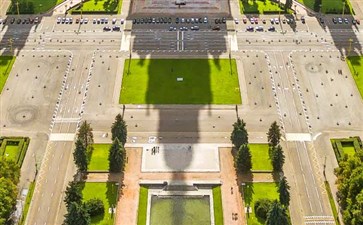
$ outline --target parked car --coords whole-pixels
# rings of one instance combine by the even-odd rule
[[[336,18],[332,18],[332,21],[335,25],[337,23],[337,19]]]
[[[349,24],[349,22],[348,18],[344,18],[344,22],[345,24]]]
[[[104,27],[103,30],[104,31],[111,31],[111,28],[107,26],[108,27]]]
[[[219,26],[215,26],[211,29],[215,31],[219,31],[220,29],[220,27]]]
[[[120,26],[113,26],[112,29],[114,31],[120,31],[121,30]]]
[[[115,24],[117,20],[118,19],[114,18],[112,20],[112,24]]]
[[[11,24],[14,24],[15,20],[15,18],[11,18],[10,21]]]
[[[254,30],[255,29],[251,26],[247,26],[246,31],[253,32]]]
[[[302,15],[301,20],[304,25],[306,21],[305,22],[305,17],[303,16]]]
[[[264,28],[261,26],[257,26],[255,29],[255,30],[260,32],[264,31]]]
[[[270,26],[268,29],[268,31],[274,32],[276,30],[274,26]]]

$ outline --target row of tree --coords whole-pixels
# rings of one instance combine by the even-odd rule
[[[339,163],[339,167],[335,169],[335,173],[337,177],[338,192],[337,193],[338,202],[340,206],[343,218],[344,224],[349,225],[358,225],[363,224],[363,162],[363,151],[361,150],[356,152],[355,156],[349,156],[345,155],[343,159]]]
[[[235,162],[235,165],[238,171],[243,172],[249,172],[252,168],[252,156],[248,144],[248,133],[246,129],[246,123],[242,120],[239,117],[233,125],[233,130],[230,138],[234,146],[237,150]],[[269,145],[269,153],[271,160],[274,172],[281,172],[285,161],[285,156],[284,156],[282,148],[280,144],[281,134],[280,128],[275,121],[270,126],[267,136]]]
[[[126,158],[126,152],[124,146],[126,142],[127,136],[127,126],[125,122],[120,114],[118,114],[115,119],[114,123],[113,123],[111,128],[112,138],[112,144],[110,148],[108,157],[109,161],[109,172],[123,172]],[[81,125],[78,133],[77,138],[75,145],[75,149],[73,154],[75,163],[79,171],[83,173],[87,172],[89,162],[92,154],[93,148],[93,142],[94,144],[92,129],[90,125],[86,120]]]
[[[0,158],[0,224],[8,224],[11,219],[11,215],[15,208],[17,196],[17,185],[19,181],[20,177],[20,168],[15,162],[11,160],[7,160],[4,158]]]
[[[67,210],[67,214],[65,216],[64,225],[89,225],[91,222],[91,217],[104,214],[104,205],[102,200],[96,198],[83,202],[82,187],[82,183],[71,181],[68,185],[65,192],[65,197],[64,201],[66,205]]]

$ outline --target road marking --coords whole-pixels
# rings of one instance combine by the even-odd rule
[[[311,135],[310,133],[286,133],[286,141],[302,141],[300,142],[310,141],[312,140]]]
[[[51,133],[49,137],[49,141],[69,141],[73,142],[75,138],[75,133]]]

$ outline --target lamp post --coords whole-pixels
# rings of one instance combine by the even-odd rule
[[[345,5],[345,0],[343,3],[342,17],[343,18],[344,17]]]
[[[81,7],[80,10],[81,8],[81,20],[83,17],[83,0],[81,0],[81,5],[80,3]]]
[[[353,41],[351,38],[348,40],[349,42],[348,52],[346,56],[347,58],[350,54],[352,46],[352,41]]]
[[[11,38],[7,41],[9,41],[10,48],[10,52],[14,51],[13,50],[13,39]]]
[[[17,8],[17,10],[18,20],[20,15],[19,8],[19,1],[16,2]]]

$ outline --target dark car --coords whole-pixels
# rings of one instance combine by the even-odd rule
[[[251,26],[249,26],[246,28],[246,32],[247,31],[253,32],[254,30],[255,29]]]
[[[175,23],[177,23],[178,25],[179,21],[179,17],[176,17]]]
[[[211,29],[215,31],[219,31],[220,29],[220,27],[219,26],[215,26]]]
[[[17,24],[19,24],[23,21],[21,19],[17,19]]]
[[[111,28],[109,27],[105,27],[104,26],[103,31],[111,31]]]
[[[304,25],[306,21],[305,22],[305,17],[303,16],[302,15],[301,20]]]
[[[12,25],[15,21],[15,18],[11,18],[10,22]]]
[[[319,20],[321,24],[324,24],[324,20],[325,19],[321,18]]]
[[[336,18],[332,18],[333,23],[336,24],[337,23],[337,19]]]
[[[112,29],[114,31],[120,31],[120,26],[113,26]]]
[[[270,26],[268,29],[268,31],[274,32],[276,30],[274,26]]]

